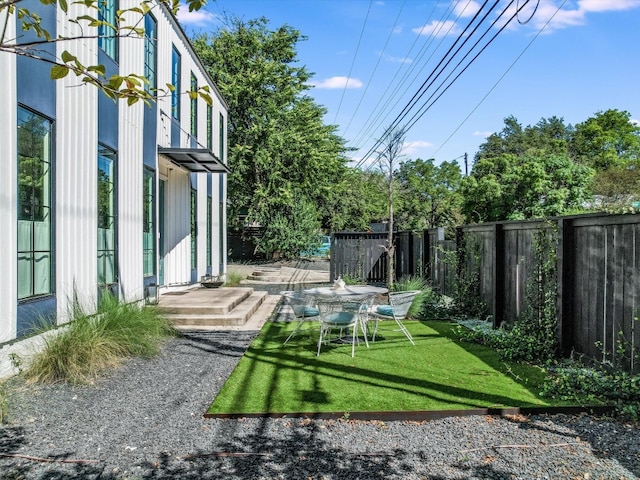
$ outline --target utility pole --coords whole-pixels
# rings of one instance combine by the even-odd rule
[[[468,155],[465,151],[464,156],[465,172],[465,176],[468,176]]]

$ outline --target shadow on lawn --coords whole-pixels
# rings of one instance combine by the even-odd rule
[[[412,400],[413,404],[427,404],[432,400],[435,404],[442,405],[453,402],[457,409],[475,409],[505,406],[509,407],[540,406],[540,403],[527,403],[499,392],[473,389],[473,382],[467,381],[466,385],[447,384],[446,379],[439,380],[426,372],[425,376],[433,379],[411,377],[401,370],[383,371],[369,367],[364,368],[356,364],[358,352],[354,363],[347,365],[331,360],[330,347],[319,356],[315,356],[316,347],[313,341],[300,340],[295,346],[282,348],[278,343],[284,324],[275,322],[265,326],[260,336],[262,340],[251,345],[245,354],[245,361],[250,361],[246,371],[237,374],[235,396],[225,403],[229,407],[217,413],[261,413],[266,414],[289,413],[294,414],[327,412],[330,400],[327,392],[323,390],[319,378],[329,378],[337,381],[346,380],[339,388],[367,387],[387,389],[420,398],[419,402]],[[467,345],[460,345],[450,336],[451,325],[429,322],[428,326],[437,333],[414,335],[416,342],[424,344],[425,340],[450,342],[476,356],[490,368],[480,369],[468,374],[481,376],[507,373],[504,364],[480,346],[470,350]],[[282,394],[276,387],[286,375],[292,375],[286,381],[296,392],[299,400],[305,405],[312,405],[316,408],[311,411],[283,411],[279,399]],[[259,371],[259,365],[271,365],[266,391],[261,392],[261,412],[247,410],[247,392],[256,388],[256,379],[265,372]],[[409,345],[404,337],[385,338],[385,332],[375,344],[380,349],[396,348],[402,341],[402,348],[411,349],[421,347]],[[294,380],[313,375],[313,388],[299,388],[304,382]],[[362,409],[345,407],[333,409],[339,412],[356,412]],[[379,406],[373,410],[391,411],[399,409]],[[425,410],[420,408],[403,408],[401,404],[399,410]],[[514,380],[531,393],[523,384],[523,378]],[[413,371],[418,365],[408,364],[409,371]],[[216,416],[215,408],[206,416]],[[447,410],[445,405],[435,410]],[[407,362],[417,362],[414,357]]]

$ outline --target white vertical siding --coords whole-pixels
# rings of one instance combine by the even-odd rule
[[[143,138],[144,102],[139,102],[130,106],[124,101],[119,101],[118,187],[118,255],[120,290],[125,301],[134,301],[144,299],[143,285],[143,198],[142,194],[143,182]],[[144,39],[137,37],[122,38],[119,45],[121,54],[119,64],[121,72],[144,72]],[[121,1],[120,9],[138,6],[138,1]],[[132,24],[140,20],[140,16],[131,14],[128,23]]]
[[[173,165],[169,165],[167,169],[167,176],[165,206],[165,237],[164,241],[165,253],[165,285],[189,284],[191,279],[190,207],[190,182],[188,173]]]
[[[2,287],[0,291],[0,335],[0,343],[13,339],[16,335],[17,261],[17,150],[16,141],[17,119],[17,92],[15,75],[8,75],[4,72],[15,72],[16,60],[12,53],[0,52],[0,85],[0,126],[0,135],[2,175],[0,175],[0,223],[3,227],[3,248],[0,248],[0,270],[3,276]],[[13,15],[7,25],[6,38],[15,38],[15,21]],[[5,25],[5,19],[8,13],[6,8],[0,14],[0,24]]]
[[[56,82],[57,103],[56,108],[56,177],[55,182],[56,204],[55,212],[56,234],[55,244],[56,294],[58,301],[58,323],[66,322],[71,302],[75,299],[90,311],[95,303],[97,291],[97,98],[99,91],[92,86],[83,86],[75,75],[70,74],[65,78]],[[86,65],[97,64],[97,39],[86,39],[81,41],[61,42],[57,44],[58,56],[65,49],[78,56],[79,60]],[[66,21],[84,12],[79,5],[69,4],[69,17],[58,9],[58,34],[68,36],[80,35],[77,26]],[[91,30],[85,30],[85,35],[92,35]]]

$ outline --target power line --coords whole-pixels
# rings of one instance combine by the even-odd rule
[[[349,128],[365,97],[369,87],[376,72],[381,60],[383,57],[390,39],[397,24],[405,4],[407,0],[403,0],[403,2],[399,10],[385,43],[372,72],[370,76],[368,81],[366,82],[366,86],[354,111],[347,125],[343,131],[341,136],[345,136]]]
[[[340,110],[344,96],[348,86],[356,59],[358,54],[360,45],[366,26],[373,1],[374,0],[370,0],[369,6],[367,12],[362,28],[360,35],[352,61],[342,94],[339,103],[335,116],[334,125],[337,121],[338,114]]]
[[[357,166],[362,165],[375,151],[380,144],[383,138],[391,131],[399,126],[401,121],[405,118],[437,78],[445,69],[462,48],[469,40],[470,36],[464,40],[460,46],[456,47],[466,35],[468,31],[476,21],[486,6],[489,0],[485,0],[483,4],[477,11],[471,20],[465,27],[434,69],[411,99],[394,119],[381,136],[363,157],[360,161]],[[476,31],[481,24],[485,21],[490,12],[494,10],[500,0],[496,0],[491,8],[484,15],[478,24],[473,30],[472,33]],[[440,68],[444,62],[444,67]],[[516,0],[512,0],[509,5],[514,1]]]

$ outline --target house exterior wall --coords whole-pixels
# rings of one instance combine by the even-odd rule
[[[116,282],[108,288],[127,302],[144,301],[151,285],[162,293],[173,286],[190,285],[206,274],[223,275],[226,268],[225,246],[219,243],[226,235],[226,224],[218,221],[225,216],[226,197],[219,202],[219,185],[226,185],[226,174],[192,173],[156,152],[158,147],[204,148],[207,143],[207,103],[198,98],[197,136],[190,136],[191,103],[187,94],[181,96],[179,122],[171,118],[171,97],[161,93],[151,108],[142,102],[130,106],[124,101],[114,102],[93,86],[83,85],[73,73],[56,82],[41,74],[20,88],[20,76],[39,69],[39,65],[18,60],[14,54],[0,52],[0,144],[4,169],[0,181],[0,221],[4,227],[1,233],[0,266],[4,279],[0,295],[0,355],[3,344],[28,336],[40,318],[48,318],[51,323],[66,323],[73,303],[78,303],[88,312],[94,311],[101,289],[98,279],[99,231],[98,145],[104,145],[115,151]],[[53,127],[51,149],[52,283],[51,293],[18,298],[18,108],[25,108],[50,120]],[[191,74],[195,74],[199,86],[208,85],[213,99],[213,139],[218,139],[218,117],[227,115],[226,104],[196,56],[174,17],[160,1],[151,8],[157,23],[157,84],[159,88],[171,82],[172,48],[177,48],[181,58],[181,92],[189,91]],[[145,274],[143,251],[144,206],[143,183],[145,169],[152,174],[154,186],[155,267],[153,274]],[[110,66],[124,74],[144,72],[145,51],[143,38],[120,38],[118,62]],[[77,56],[84,65],[92,65],[102,61],[104,53],[99,49],[95,31],[84,28],[84,39],[55,43],[57,58],[65,49]],[[79,34],[78,26],[68,20],[85,13],[82,5],[69,4],[69,15],[50,5],[48,13],[58,35],[73,37]],[[194,270],[191,264],[191,186],[196,188],[197,208],[197,264]],[[207,219],[211,220],[213,265],[207,265]],[[214,141],[212,152],[226,164],[226,146]],[[8,24],[7,38],[14,38],[18,23],[15,17]],[[125,9],[137,5],[136,0],[121,0],[118,8]],[[206,216],[207,198],[212,185],[212,215]],[[160,205],[159,182],[164,181],[164,204]],[[30,89],[37,88],[53,93],[31,95]],[[36,0],[24,0],[33,6],[42,5]],[[164,247],[164,257],[160,249],[160,239]]]

